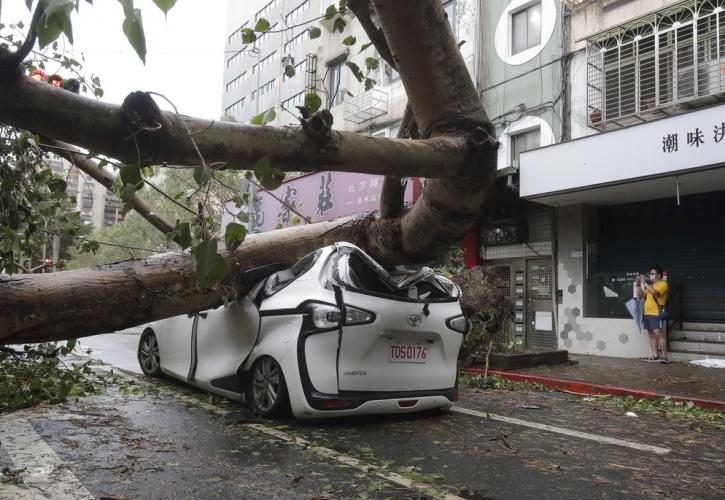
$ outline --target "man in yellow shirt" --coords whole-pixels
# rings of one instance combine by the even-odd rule
[[[644,308],[643,324],[645,329],[647,329],[650,337],[650,344],[653,355],[647,361],[667,364],[669,362],[667,356],[667,345],[666,336],[664,332],[664,319],[660,308],[666,304],[668,293],[668,282],[662,281],[663,269],[659,266],[652,266],[649,271],[649,275],[648,279],[644,276],[640,276],[637,283],[639,287],[639,296],[646,296]]]

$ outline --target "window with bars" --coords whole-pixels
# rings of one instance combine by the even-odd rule
[[[300,46],[305,39],[308,35],[308,31],[304,31],[284,44],[284,50],[287,54],[292,51],[299,46]]]
[[[240,38],[241,40],[243,29],[247,27],[248,22],[246,22],[231,34],[228,37],[228,43],[231,44],[235,39]]]
[[[227,92],[237,87],[246,77],[246,72],[245,72],[230,81],[226,84],[225,88]]]
[[[295,106],[302,106],[304,102],[304,92],[301,92],[282,102],[282,107],[286,109],[294,112]]]
[[[226,63],[227,68],[231,67],[232,66],[241,60],[243,52],[246,50],[242,49],[234,54],[234,55],[227,60],[227,65]]]
[[[294,78],[305,73],[307,68],[307,61],[305,60],[294,65],[295,74],[294,75],[290,77],[285,74],[283,75],[283,79],[286,81]]]
[[[242,98],[226,108],[226,114],[230,115],[231,116],[242,108],[245,102],[245,98],[243,96]]]
[[[275,51],[260,61],[258,64],[257,70],[262,70],[270,65],[276,61],[277,51]]]
[[[268,82],[260,87],[259,90],[259,96],[263,95],[266,93],[270,92],[275,86],[275,80],[273,79]]]
[[[634,21],[624,27],[589,40],[587,62],[587,90],[588,122],[590,126],[621,126],[639,122],[666,112],[685,112],[700,99],[707,105],[709,98],[725,92],[725,10],[725,0],[687,0],[670,8]]]
[[[257,12],[255,16],[255,21],[261,18],[266,18],[271,11],[280,3],[280,0],[272,0],[267,3],[264,7]]]
[[[252,47],[255,48],[260,47],[267,37],[275,31],[277,27],[277,24],[273,24],[269,29],[269,30],[257,36],[257,37],[252,43]]]
[[[328,91],[328,107],[332,107],[341,104],[344,100],[346,92],[347,77],[347,73],[344,67],[346,61],[343,59],[329,65],[328,73],[328,82],[329,86]]]

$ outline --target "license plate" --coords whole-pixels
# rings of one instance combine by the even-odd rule
[[[428,355],[428,347],[429,346],[415,343],[391,343],[389,347],[388,354],[389,362],[416,363],[426,363]]]

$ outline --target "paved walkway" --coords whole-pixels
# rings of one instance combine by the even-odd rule
[[[516,370],[517,373],[521,373],[596,384],[616,386],[671,395],[725,401],[725,369],[709,368],[700,367],[686,363],[672,363],[667,366],[635,359],[570,354],[569,359],[578,363],[566,365],[543,366]]]

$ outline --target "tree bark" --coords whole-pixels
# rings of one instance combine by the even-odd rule
[[[0,275],[0,344],[47,341],[73,338],[114,331],[172,316],[204,310],[220,305],[226,292],[225,286],[204,290],[196,283],[194,258],[187,253],[171,252],[140,260],[131,260],[84,269],[42,274]],[[232,253],[220,248],[220,253],[226,257],[233,271],[224,284],[233,286],[245,269],[272,263],[290,263],[316,249],[338,241],[349,241],[365,246],[367,227],[372,219],[368,217],[349,217],[336,220],[249,235],[241,246]]]
[[[445,251],[450,244],[461,239],[478,217],[495,172],[497,144],[461,56],[439,0],[375,0],[375,6],[382,29],[408,95],[410,105],[424,140],[376,139],[333,131],[323,149],[301,129],[260,127],[205,121],[163,113],[132,105],[125,109],[92,101],[27,79],[0,85],[0,120],[127,161],[137,161],[136,145],[125,139],[134,132],[144,162],[196,164],[198,158],[180,120],[186,120],[209,163],[220,161],[235,167],[249,164],[264,154],[273,154],[276,164],[295,170],[325,168],[383,174],[391,176],[448,177],[429,181],[414,208],[396,218],[355,217],[248,236],[238,250],[225,255],[236,273],[254,266],[278,261],[291,262],[307,252],[333,242],[345,240],[357,244],[377,258],[390,263],[428,262]],[[165,254],[153,258],[58,273],[12,277],[0,276],[0,343],[38,341],[76,337],[120,329],[158,319],[211,307],[219,302],[225,289],[201,290],[196,283],[193,258],[184,254]],[[160,122],[160,132],[137,131],[139,127],[152,128]]]
[[[199,158],[182,120],[193,133],[193,137],[207,163],[219,169],[252,169],[255,162],[265,155],[271,155],[274,167],[284,171],[311,171],[325,170],[432,177],[443,175],[474,175],[465,141],[455,137],[441,137],[425,141],[410,141],[366,136],[350,132],[330,131],[324,144],[311,140],[301,127],[268,127],[198,119],[159,110],[148,94],[136,92],[129,95],[123,106],[92,100],[26,77],[0,83],[0,122],[21,128],[115,158],[128,164],[156,165],[163,164],[199,166]]]

